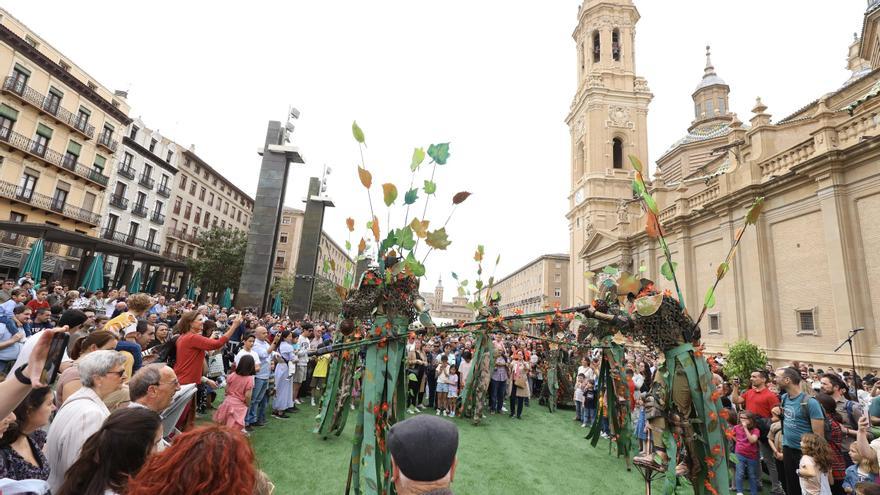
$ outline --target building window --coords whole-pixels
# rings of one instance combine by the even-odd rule
[[[718,103],[718,108],[719,114],[724,115],[726,110],[726,107],[725,102],[723,98],[719,98]]]
[[[214,193],[209,193],[208,206],[213,206],[214,200]]]
[[[714,114],[713,101],[708,99],[705,103],[705,108],[706,116],[709,117],[713,116]]]
[[[709,334],[720,334],[721,332],[720,317],[720,313],[711,313],[707,316],[709,316]]]
[[[555,275],[554,273],[554,281],[557,282],[561,282],[562,277],[560,273],[556,273]]]
[[[35,188],[36,183],[38,179],[38,176],[24,173],[21,180],[20,184],[19,189],[15,195],[27,201],[30,201]]]
[[[206,189],[203,185],[200,189],[199,198],[200,201],[204,201],[205,199],[206,193]]]
[[[144,179],[148,180],[151,178],[152,172],[152,166],[148,164],[144,164],[143,174],[141,175],[145,178]]]
[[[209,212],[205,211],[204,216],[203,227],[207,229],[210,225],[210,219],[211,217]]]
[[[33,138],[31,146],[31,152],[39,156],[44,156],[46,152],[49,141],[52,135],[52,130],[43,124],[38,124],[35,137]]]
[[[163,188],[167,188],[169,177],[168,175],[163,174],[160,181],[160,187]]]
[[[600,35],[599,31],[594,31],[593,35],[592,50],[593,63],[599,62],[601,58],[601,46]]]
[[[23,94],[26,85],[30,75],[30,71],[19,64],[15,64],[13,70],[11,78],[12,80],[10,86],[13,91],[19,94]]]
[[[279,242],[282,243],[287,243],[288,241],[288,233],[284,232],[283,231],[280,235],[280,238]]]
[[[135,207],[138,207],[143,208],[145,204],[146,200],[146,194],[143,192],[138,192],[137,195],[136,203]]]
[[[114,195],[115,196],[119,198],[124,198],[127,186],[126,184],[120,181],[117,181],[115,186]]]
[[[162,213],[162,212],[164,205],[162,201],[158,200],[155,201],[154,211],[157,215]]]
[[[559,287],[555,288],[554,289],[554,297],[561,297],[561,288],[557,288]]]
[[[166,155],[166,161],[170,163],[172,161],[173,155],[173,151],[169,150]]]
[[[612,148],[613,169],[623,169],[623,141],[619,138],[614,138],[612,142]]]
[[[201,222],[201,218],[202,210],[200,207],[197,207],[195,211],[194,219],[194,223],[198,224]]]
[[[817,324],[817,306],[809,309],[796,309],[795,311],[797,328],[796,334],[801,335],[819,335],[819,330]]]
[[[69,71],[71,67],[70,64],[69,64],[62,60],[60,60],[59,63],[59,65],[63,70],[68,71]]]
[[[186,190],[187,180],[187,176],[183,175],[181,176],[180,185],[180,189],[185,190]]]
[[[35,39],[28,35],[25,36],[25,41],[30,45],[35,48],[39,48],[39,44]]]
[[[117,227],[118,221],[119,216],[112,214],[108,214],[108,220],[106,230],[109,234],[115,233]]]
[[[190,184],[189,194],[194,196],[196,193],[196,188],[197,184],[195,180],[192,180]]]
[[[173,213],[175,214],[179,214],[180,212],[181,207],[182,199],[181,197],[176,197],[175,200],[173,208]]]
[[[52,209],[59,210],[63,209],[66,204],[66,200],[69,193],[69,184],[59,181],[59,182],[53,195],[52,202]]]
[[[129,153],[125,152],[124,155],[123,159],[122,164],[127,167],[131,167],[133,159],[133,155]]]
[[[701,117],[701,106],[699,102],[696,102],[695,105],[695,119],[700,119]]]
[[[612,33],[612,55],[614,61],[620,61],[621,57],[620,36],[619,31],[616,27]]]
[[[136,140],[139,129],[136,125],[132,125],[129,136],[130,139],[135,140]]]
[[[242,213],[240,209],[237,213],[237,221],[240,222],[241,222],[242,217]]]
[[[157,144],[157,140],[153,138],[154,139],[151,139],[149,147],[149,150],[151,153],[154,152],[156,144]]]
[[[227,201],[224,206],[224,214],[227,214],[228,216],[229,208],[229,204]]]
[[[192,203],[188,202],[187,202],[185,207],[184,214],[184,218],[188,220],[189,220],[191,215],[192,209]]]
[[[50,87],[49,92],[43,105],[43,108],[51,114],[54,115],[58,112],[63,94],[62,92],[53,87]]]

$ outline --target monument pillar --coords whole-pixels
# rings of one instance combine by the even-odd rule
[[[296,268],[294,285],[290,308],[290,316],[295,319],[300,319],[310,311],[318,261],[324,214],[325,208],[335,206],[328,197],[321,196],[321,180],[313,176],[310,181],[304,217]]]

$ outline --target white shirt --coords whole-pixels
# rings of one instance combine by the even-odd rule
[[[307,366],[309,360],[308,356],[308,352],[310,348],[310,340],[306,337],[303,334],[298,337],[297,343],[299,347],[296,350],[296,355],[298,359],[297,365],[302,366]]]
[[[248,351],[243,348],[234,356],[234,362],[236,366],[238,365],[240,360],[243,356],[248,354],[252,356],[256,365],[260,367],[260,360],[259,355],[254,350]]]
[[[57,493],[64,481],[64,475],[69,468],[76,461],[85,442],[92,434],[99,430],[103,423],[111,413],[92,388],[82,387],[68,398],[60,408],[49,428],[46,446],[46,455],[50,470],[48,481],[53,493]]]

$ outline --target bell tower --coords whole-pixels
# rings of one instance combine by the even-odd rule
[[[570,129],[571,143],[571,181],[568,217],[570,233],[571,274],[569,278],[573,304],[589,301],[583,272],[590,270],[584,251],[598,234],[610,239],[624,236],[629,216],[638,209],[637,205],[626,203],[632,197],[631,184],[633,170],[628,155],[635,155],[647,168],[648,164],[646,121],[648,106],[653,97],[645,79],[637,76],[635,54],[635,28],[640,16],[632,0],[585,0],[579,9],[577,23],[573,36],[576,46],[578,85],[566,121]],[[625,254],[618,258],[608,263],[626,264]]]

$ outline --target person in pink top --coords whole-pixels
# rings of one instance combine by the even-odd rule
[[[736,475],[735,480],[737,495],[743,495],[743,480],[748,476],[751,495],[759,495],[758,479],[761,474],[759,463],[759,453],[758,440],[760,431],[757,427],[754,413],[744,410],[739,413],[738,417],[739,423],[734,427],[735,445],[735,452],[738,462],[736,468]]]
[[[245,428],[245,419],[251,400],[256,370],[255,361],[251,355],[245,354],[240,359],[233,372],[228,375],[225,397],[223,402],[213,417],[215,422],[240,430],[246,435],[249,435]]]

